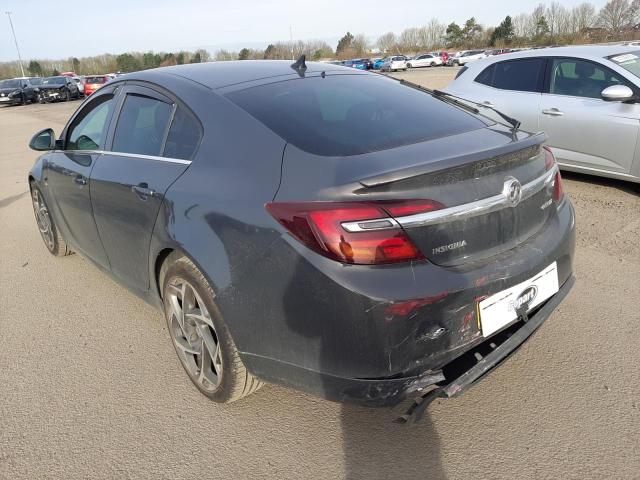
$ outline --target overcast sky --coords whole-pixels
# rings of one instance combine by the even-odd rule
[[[213,52],[220,48],[239,49],[243,47],[264,48],[268,43],[288,39],[290,25],[295,39],[322,39],[334,44],[345,32],[364,33],[372,39],[387,31],[401,32],[405,27],[425,25],[432,16],[447,24],[453,21],[460,23],[473,15],[483,25],[496,25],[507,15],[531,11],[541,0],[451,0],[447,1],[417,0],[378,1],[338,0],[295,1],[291,0],[238,0],[232,1],[206,0],[0,0],[0,61],[17,59],[8,19],[4,12],[11,11],[23,59],[80,57],[104,53],[121,53],[127,51],[170,51],[205,48]],[[559,2],[568,7],[578,4],[583,0],[566,0]],[[606,0],[592,0],[598,10]]]

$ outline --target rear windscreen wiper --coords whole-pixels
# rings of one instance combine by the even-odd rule
[[[403,79],[399,79],[399,82],[403,85],[428,93],[441,99],[473,113],[475,114],[479,114],[479,110],[472,106],[462,102],[460,102],[453,98],[449,98],[448,96],[441,96],[437,95],[435,90],[432,90],[415,83]]]
[[[453,95],[449,93],[439,90],[433,90],[432,92],[434,96],[441,97],[445,97],[454,99],[458,99],[493,111],[506,121],[508,124],[512,126],[512,131],[515,135],[515,132],[521,127],[521,122],[505,114],[499,110],[493,107],[483,103],[477,102]]]

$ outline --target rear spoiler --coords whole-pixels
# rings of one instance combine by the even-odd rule
[[[537,145],[543,144],[547,139],[547,135],[542,132],[538,132],[518,141],[507,144],[496,148],[474,152],[464,155],[445,158],[404,169],[396,170],[361,179],[358,183],[367,188],[371,188],[417,176],[433,173],[439,171],[490,158],[503,155]]]

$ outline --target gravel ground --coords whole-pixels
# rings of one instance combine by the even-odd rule
[[[575,271],[578,281],[571,294],[537,334],[513,358],[460,398],[434,402],[422,424],[409,428],[390,423],[393,412],[340,405],[270,384],[254,395],[229,407],[213,404],[197,392],[183,372],[170,343],[161,313],[120,287],[78,255],[58,260],[48,254],[36,229],[25,178],[36,156],[26,145],[36,130],[51,126],[58,132],[79,101],[61,104],[0,108],[0,339],[0,478],[22,479],[55,478],[316,478],[321,479],[512,478],[640,478],[640,209],[640,190],[626,183],[565,174],[565,189],[577,209],[578,237]],[[438,89],[451,79],[455,69],[434,68],[400,74]]]

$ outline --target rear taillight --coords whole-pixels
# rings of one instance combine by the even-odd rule
[[[423,255],[410,239],[393,217],[436,210],[443,207],[437,202],[426,200],[413,200],[394,202],[273,202],[266,205],[267,211],[296,238],[309,248],[327,257],[344,263],[355,264],[385,264],[424,259]]]
[[[562,181],[559,169],[558,167],[553,183],[553,193],[552,197],[555,202],[559,202],[563,196]],[[549,147],[545,146],[543,148],[545,156],[545,167],[547,171],[557,166],[556,160],[552,152]]]

